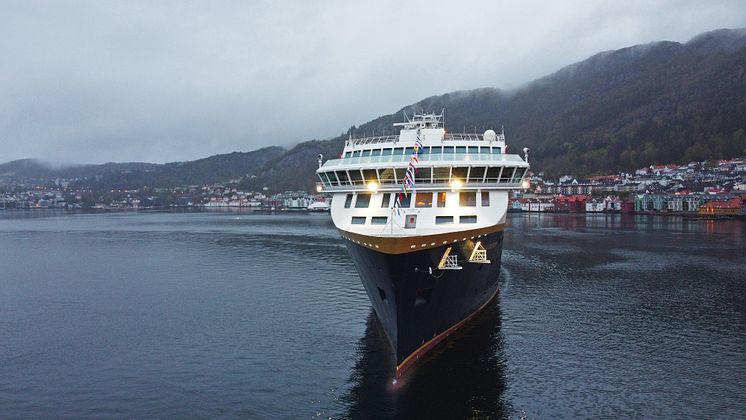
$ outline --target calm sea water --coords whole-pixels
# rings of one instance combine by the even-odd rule
[[[76,214],[0,211],[0,417],[113,417],[136,418],[232,417],[255,418],[454,418],[647,417],[744,418],[746,412],[746,224],[740,222],[696,222],[650,217],[547,215],[510,215],[504,250],[501,291],[498,301],[456,338],[431,355],[406,377],[393,385],[393,358],[349,257],[327,215],[259,215],[233,212]]]

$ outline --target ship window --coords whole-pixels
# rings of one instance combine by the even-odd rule
[[[438,192],[437,195],[437,207],[445,207],[446,203],[446,193],[444,192]]]
[[[371,219],[371,224],[374,225],[386,225],[388,221],[388,217],[384,216],[373,216]]]
[[[362,182],[362,178],[361,174],[359,170],[348,170],[349,175],[351,183],[354,185],[355,184],[361,184]]]
[[[392,149],[390,148],[384,148],[386,149],[382,149],[382,156],[388,156],[392,155]]]
[[[391,193],[384,193],[382,198],[381,207],[382,208],[388,208],[390,204],[390,199]]]
[[[514,182],[516,182],[520,180],[523,176],[526,169],[524,168],[517,168],[514,177]]]
[[[331,185],[330,186],[333,184],[330,177],[329,178],[329,173],[324,172],[323,175],[323,176],[326,181],[327,185]],[[323,183],[323,180],[322,181]]]
[[[472,167],[469,176],[469,182],[482,182],[486,168],[484,167]]]
[[[431,153],[436,154],[441,154],[442,152],[442,146],[432,146],[431,149]]]
[[[425,192],[417,192],[416,197],[415,208],[428,208],[432,207],[433,193]]]
[[[360,216],[353,216],[351,220],[351,224],[357,225],[361,225],[365,224],[366,220],[366,217]]]
[[[492,149],[492,153],[495,154],[501,154],[501,148],[497,147],[496,147]]]
[[[444,146],[443,149],[443,153],[446,154],[453,154],[454,152],[454,146]]]
[[[418,172],[416,174],[415,178],[416,180],[420,180],[423,182],[430,183],[431,181],[431,168],[427,167],[423,168],[419,168]]]
[[[450,168],[448,167],[434,167],[433,170],[433,183],[449,183]]]
[[[481,206],[484,207],[488,207],[490,204],[490,199],[489,192],[484,191],[482,192],[481,193]]]
[[[419,148],[419,153],[422,154],[429,154],[430,152],[430,147],[424,146]]]
[[[375,149],[371,151],[371,156],[380,156],[381,154],[381,149]]]
[[[344,208],[350,208],[353,196],[352,194],[347,194],[346,197]]]
[[[380,288],[377,288],[382,302],[385,303],[387,303],[388,302],[386,298],[386,294],[384,290]]]
[[[369,149],[367,149],[362,151],[362,156],[365,157],[366,157],[371,155],[371,150]]]
[[[500,172],[501,168],[499,167],[489,167],[487,171],[487,177],[486,182],[497,182]]]
[[[490,147],[484,146],[480,146],[480,153],[483,154],[489,154],[490,152]]]
[[[373,182],[378,182],[377,174],[375,169],[364,169],[363,171],[362,169],[364,179],[366,183]]]
[[[393,154],[396,155],[402,155],[403,153],[404,148],[398,147],[400,148],[394,148]]]
[[[359,150],[353,152],[353,157],[360,157],[361,153],[361,151]]]
[[[459,205],[462,207],[476,207],[476,192],[460,192],[459,195]]]
[[[408,194],[401,194],[399,195],[400,205],[401,208],[410,208],[412,195],[411,193]]]
[[[435,223],[438,224],[453,224],[454,219],[453,216],[436,216]]]
[[[349,151],[345,153],[344,157],[346,158],[350,158],[352,156],[352,152]]]
[[[477,146],[468,146],[468,153],[471,154],[475,154],[479,153],[479,147]]]
[[[467,152],[467,150],[466,146],[457,146],[455,149],[457,154],[458,153],[462,153],[462,154]]]
[[[394,177],[394,169],[392,168],[387,168],[385,169],[379,169],[379,176],[381,183],[393,183],[395,182]]]
[[[466,224],[470,224],[477,223],[477,216],[475,215],[466,215],[464,216],[460,216],[459,219],[459,223]]]
[[[410,156],[414,153],[414,149],[413,147],[409,147],[405,149],[405,155]]]
[[[368,208],[370,203],[371,194],[358,194],[357,197],[355,204],[355,208]]]
[[[503,171],[499,182],[503,183],[504,182],[510,182],[513,173],[516,168],[508,167],[506,167]]]
[[[337,177],[340,181],[341,184],[347,184],[349,180],[347,175],[346,171],[337,171],[336,173]]]
[[[454,167],[452,170],[452,177],[453,179],[457,179],[462,181],[466,181],[467,176],[468,172],[468,168],[466,167]]]
[[[406,172],[407,169],[405,168],[396,168],[395,170],[396,174],[396,178],[398,183],[402,183],[404,179]]]

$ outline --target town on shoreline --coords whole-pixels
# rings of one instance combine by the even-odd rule
[[[622,213],[673,215],[710,218],[744,217],[746,213],[746,157],[711,162],[693,162],[686,164],[653,165],[628,173],[598,176],[582,179],[567,174],[555,180],[545,179],[543,172],[531,174],[529,189],[512,194],[509,204],[509,211],[520,212]],[[194,185],[171,188],[151,188],[98,190],[83,180],[57,178],[31,181],[9,181],[0,179],[0,209],[100,209],[115,210],[171,208],[202,208],[206,209],[237,208],[258,210],[315,211],[328,211],[332,196],[302,191],[271,192],[265,187],[258,191],[242,191],[239,180],[201,186]]]

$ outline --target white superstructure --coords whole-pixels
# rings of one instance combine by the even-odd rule
[[[503,223],[507,210],[509,190],[523,188],[529,165],[520,155],[508,154],[504,134],[489,130],[481,134],[448,133],[442,126],[442,114],[416,114],[413,118],[394,125],[402,128],[399,135],[347,139],[342,157],[324,162],[317,171],[320,191],[333,192],[331,214],[336,227],[343,231],[370,237],[419,237],[491,227]],[[416,159],[415,182],[397,210],[394,205],[396,195],[400,194],[418,136],[422,145]]]

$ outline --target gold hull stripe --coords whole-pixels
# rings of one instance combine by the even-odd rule
[[[379,252],[389,254],[403,254],[437,247],[466,240],[479,238],[495,232],[503,231],[506,224],[498,224],[483,228],[439,234],[419,236],[391,237],[371,236],[354,233],[338,229],[342,238]]]

